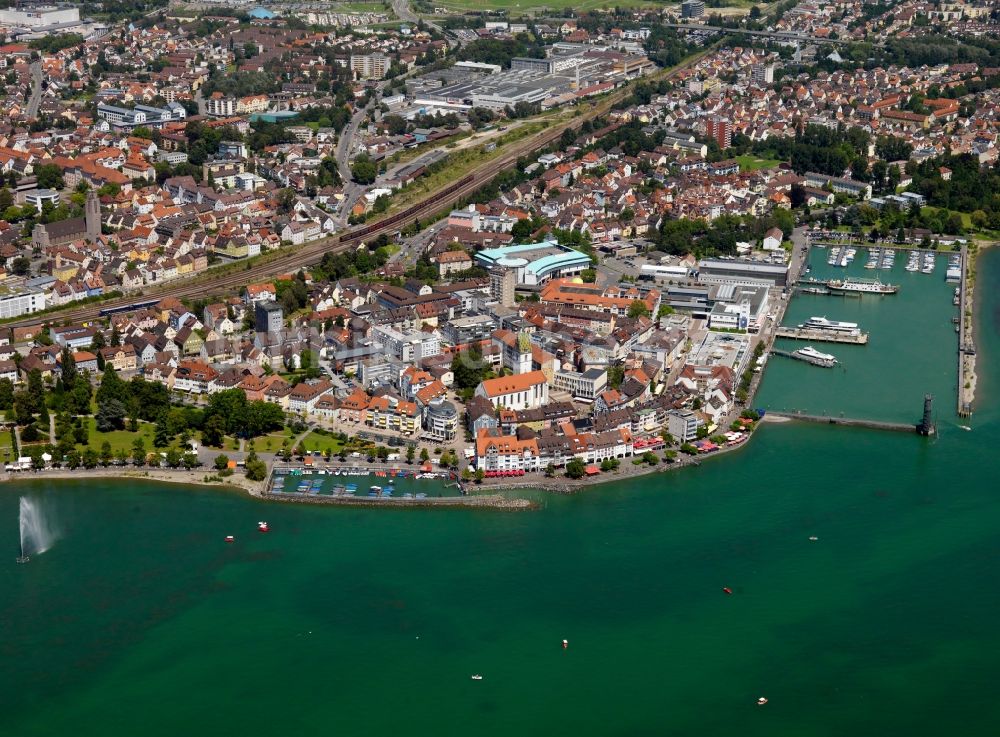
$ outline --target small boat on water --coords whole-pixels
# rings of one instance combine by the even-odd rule
[[[232,543],[236,540],[235,539],[233,535],[229,535],[225,536],[225,542],[228,543]]]
[[[723,587],[723,592],[728,595],[732,595],[733,594],[733,590],[729,587]]]
[[[479,674],[475,674],[471,676],[471,680],[474,680],[479,681],[483,680],[483,676]]]
[[[266,521],[258,521],[258,530],[261,532],[269,532],[269,526]]]
[[[757,701],[757,705],[760,706],[766,705],[768,703],[768,699],[765,697],[759,697]]]

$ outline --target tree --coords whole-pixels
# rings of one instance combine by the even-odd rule
[[[267,467],[265,463],[258,458],[255,452],[251,451],[248,455],[245,462],[245,474],[247,479],[251,481],[261,481],[265,479],[267,474]]]
[[[96,417],[96,427],[99,432],[107,432],[123,429],[126,411],[123,403],[116,399],[109,399],[99,405]]]
[[[475,484],[481,484],[485,477],[485,473],[483,469],[480,468],[475,471]]]
[[[214,467],[219,471],[224,471],[228,469],[229,457],[224,454],[220,454],[215,458],[214,463]]]
[[[110,464],[113,457],[111,446],[109,441],[105,440],[102,444],[100,452],[100,458],[101,464],[106,468]]]
[[[556,470],[554,464],[549,462],[544,470],[545,476],[550,478],[554,476]]]
[[[73,390],[78,375],[73,352],[68,347],[64,347],[61,354],[60,361],[60,374],[65,391],[70,392]]]
[[[61,169],[55,164],[44,164],[34,168],[34,173],[37,179],[37,183],[40,188],[52,189],[57,190],[64,188],[65,184],[63,178]]]
[[[169,421],[168,412],[164,410],[156,422],[154,438],[153,443],[155,447],[167,447],[170,443],[174,434],[169,431]]]
[[[80,454],[77,450],[73,449],[66,454],[66,462],[68,467],[73,470],[77,469],[81,464],[82,460]]]
[[[203,445],[213,447],[222,447],[225,433],[225,420],[219,415],[211,415],[205,422],[202,429],[201,437]]]
[[[607,385],[612,389],[619,389],[624,379],[625,371],[624,366],[617,364],[613,364],[608,368]]]
[[[169,448],[166,452],[166,456],[165,460],[168,467],[171,468],[176,468],[180,466],[182,462],[182,456],[181,451],[175,448]]]
[[[573,457],[567,464],[565,474],[569,479],[580,479],[586,474],[586,465],[582,459]]]
[[[650,311],[647,305],[642,300],[636,299],[631,304],[628,310],[628,317],[633,319],[641,317],[647,317],[650,315]]]
[[[426,463],[429,459],[429,453],[427,448],[422,448],[420,452],[420,456],[419,456],[421,463]]]
[[[361,154],[356,158],[351,167],[352,179],[359,184],[369,184],[374,183],[378,173],[377,167],[367,154]]]
[[[88,447],[83,451],[82,460],[83,466],[88,469],[92,469],[96,467],[98,463],[98,453],[93,449]]]
[[[31,263],[27,257],[19,256],[12,261],[11,267],[14,274],[18,276],[24,276],[29,275]]]
[[[414,460],[416,453],[416,446],[412,444],[407,446],[406,457],[407,463],[412,464]]]
[[[132,458],[134,465],[141,467],[145,463],[146,457],[146,453],[145,444],[143,438],[139,437],[133,441],[132,448]]]
[[[523,242],[529,240],[534,232],[535,228],[531,219],[525,218],[517,221],[512,228],[511,234],[515,242]]]

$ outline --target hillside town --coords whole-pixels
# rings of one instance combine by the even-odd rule
[[[760,36],[730,34],[688,1],[681,10],[685,26],[653,32],[646,14],[592,15],[555,21],[488,20],[471,32],[451,33],[432,23],[389,22],[386,14],[276,13],[264,8],[192,15],[166,9],[136,22],[88,25],[58,35],[0,17],[0,74],[6,114],[0,122],[0,318],[18,322],[0,329],[0,382],[10,382],[11,401],[33,381],[55,387],[67,360],[97,386],[107,372],[165,386],[175,404],[199,406],[223,391],[277,406],[289,420],[346,437],[366,433],[387,445],[431,447],[465,478],[576,469],[612,470],[626,457],[649,465],[744,443],[757,416],[748,400],[767,336],[777,324],[800,265],[796,256],[811,231],[949,248],[971,227],[1000,227],[1000,202],[973,200],[958,184],[996,165],[1000,51],[984,45],[972,60],[938,60],[921,42],[928,27],[958,37],[993,32],[996,12],[988,4],[868,3],[794,3],[771,18],[745,21]],[[463,174],[511,141],[619,93],[622,98],[459,202],[449,202],[438,220],[416,223],[231,293],[181,299],[145,293],[335,237],[366,221],[376,223],[441,173]],[[129,307],[102,310],[98,320],[62,320],[60,309],[125,296]],[[853,63],[854,42],[887,37],[862,63]]]

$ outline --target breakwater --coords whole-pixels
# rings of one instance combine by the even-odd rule
[[[974,391],[975,363],[975,347],[969,335],[973,303],[969,280],[969,260],[967,246],[963,246],[961,252],[961,279],[959,287],[958,343],[957,350],[958,371],[957,390],[957,414],[964,418],[971,416]]]
[[[921,432],[922,425],[918,423],[904,423],[880,421],[855,418],[811,414],[768,411],[764,419],[773,421],[796,420],[807,422],[845,426],[862,427],[872,429],[902,432],[927,434]]]

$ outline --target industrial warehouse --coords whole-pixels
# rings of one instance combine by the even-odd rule
[[[605,92],[625,81],[645,74],[653,68],[652,62],[644,56],[586,44],[558,43],[546,48],[548,55],[544,58],[519,57],[512,59],[510,69],[504,69],[498,65],[473,62],[458,62],[452,69],[438,71],[407,81],[407,91],[415,104],[431,108],[459,111],[478,107],[501,111],[514,107],[519,103],[536,104],[545,109],[568,103],[580,98]]]

